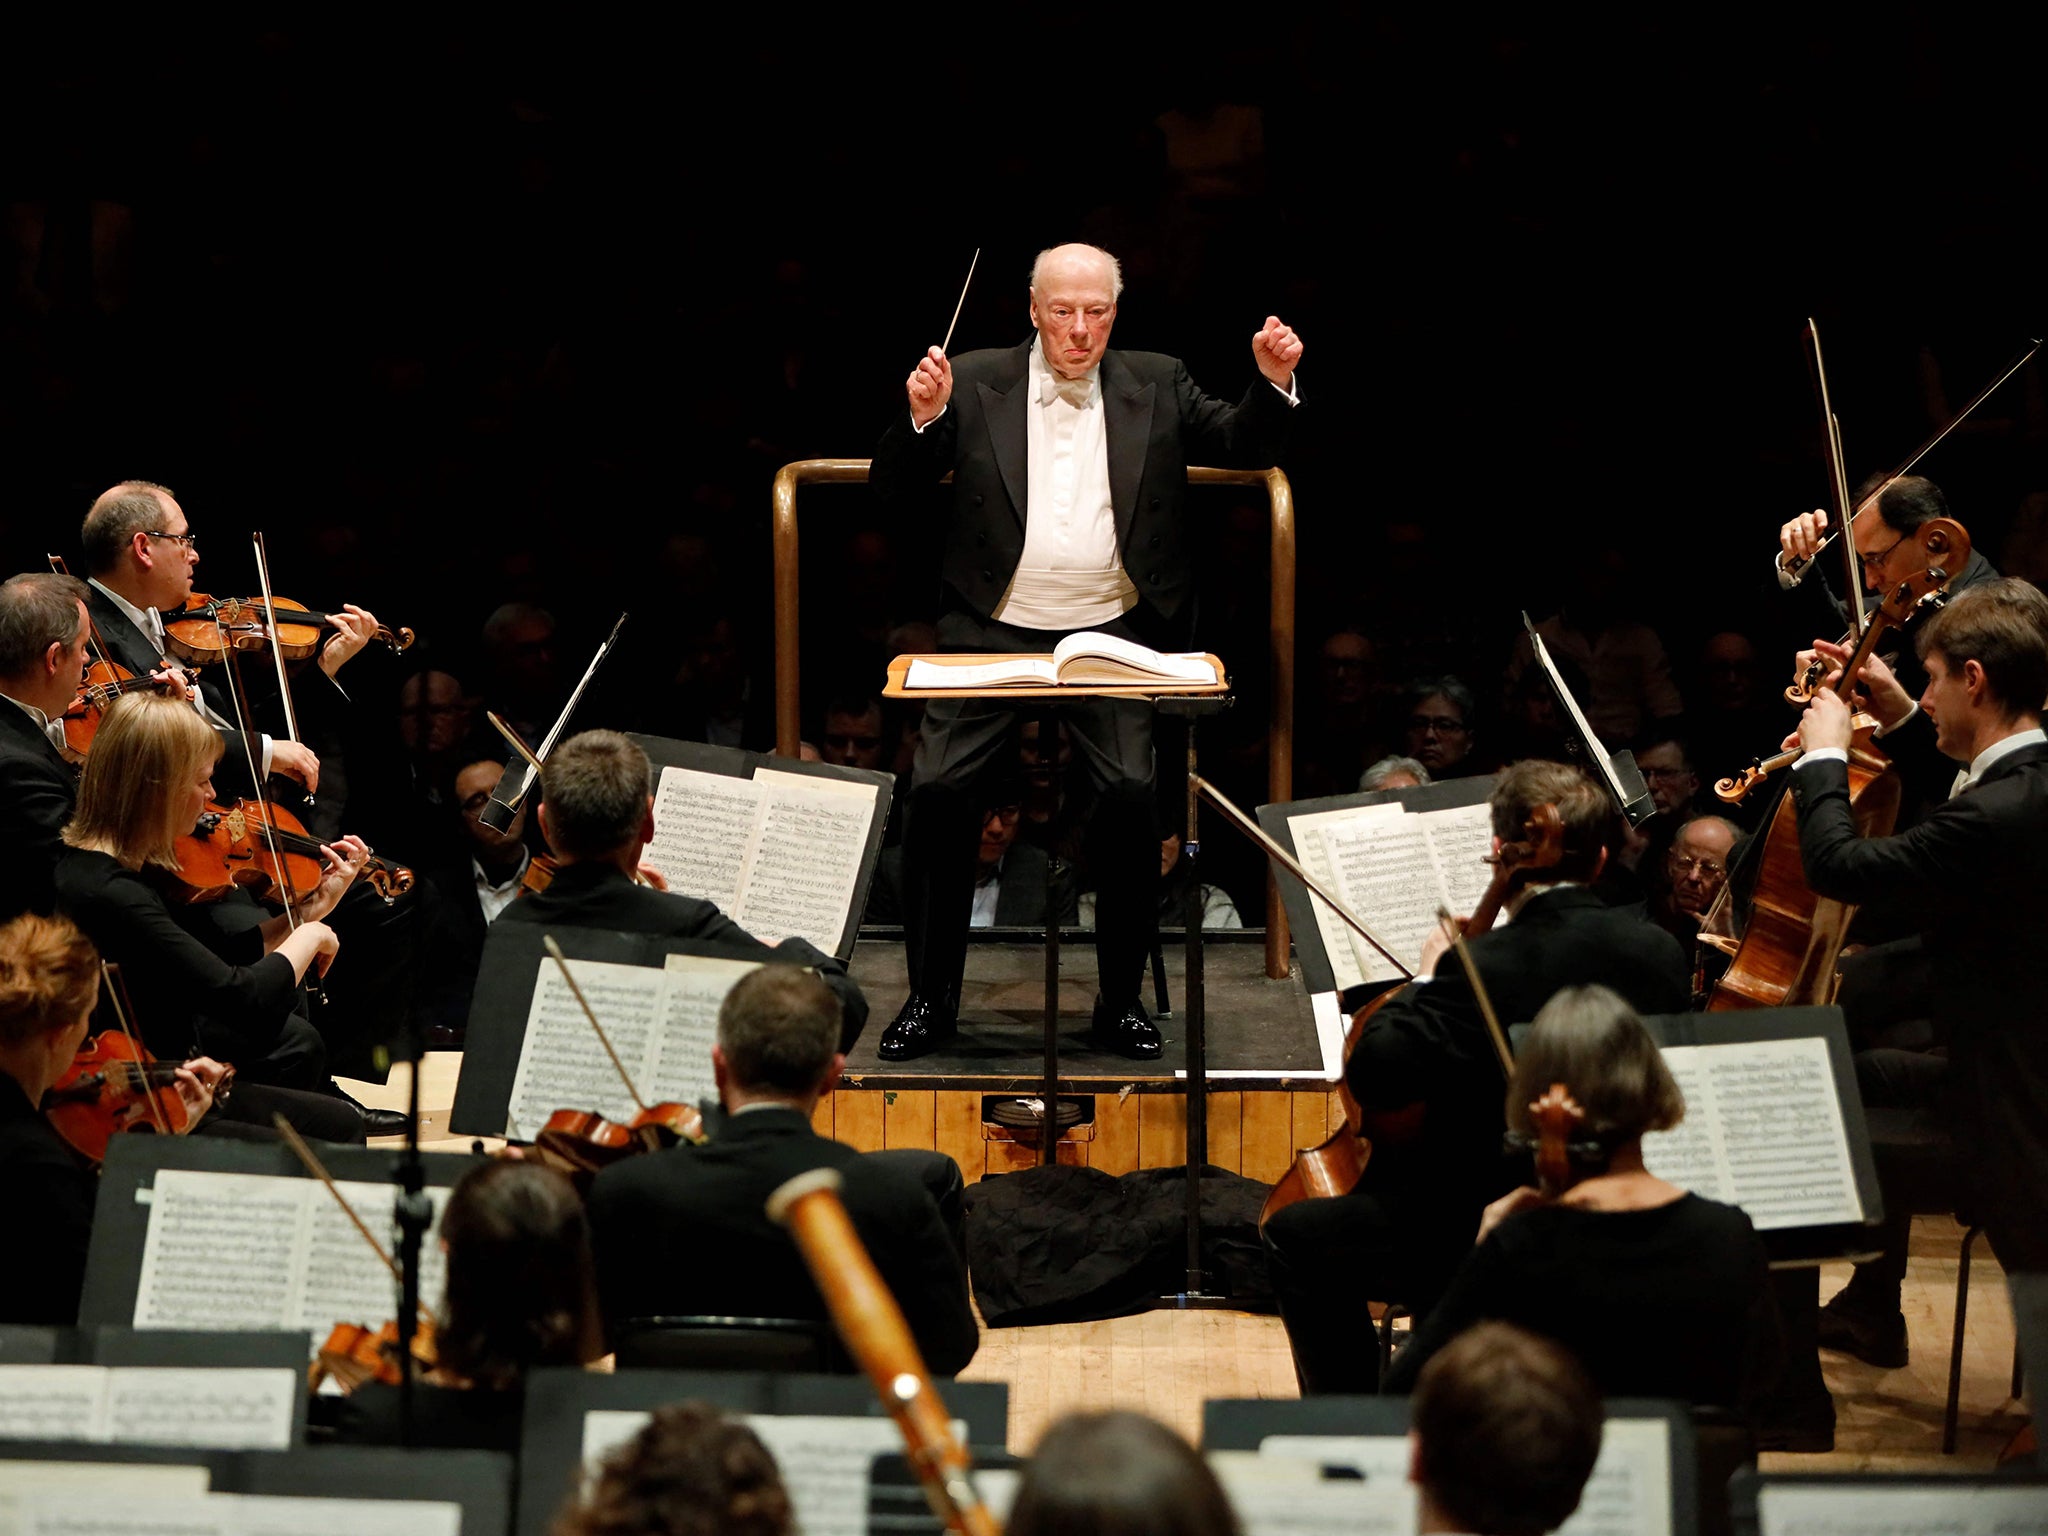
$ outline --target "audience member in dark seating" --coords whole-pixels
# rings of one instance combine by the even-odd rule
[[[428,905],[430,932],[421,947],[418,1010],[439,1045],[458,1044],[464,1034],[487,928],[519,895],[532,858],[524,836],[528,809],[523,802],[507,831],[500,832],[483,821],[480,815],[503,771],[502,757],[487,753],[461,766],[453,778],[457,830],[437,857],[417,872],[432,890]]]
[[[1550,1202],[1533,1187],[1518,1188],[1489,1205],[1481,1221],[1477,1245],[1386,1376],[1383,1391],[1409,1392],[1426,1362],[1468,1326],[1487,1319],[1509,1320],[1569,1347],[1608,1396],[1660,1397],[1742,1411],[1760,1394],[1774,1365],[1775,1310],[1762,1243],[1742,1210],[1685,1192],[1645,1171],[1642,1136],[1676,1127],[1685,1115],[1684,1099],[1640,1019],[1618,995],[1599,985],[1562,990],[1543,1007],[1518,1052],[1505,1103],[1510,1134],[1533,1145],[1536,1133],[1530,1106],[1554,1084],[1563,1084],[1586,1117],[1573,1136],[1575,1184]]]
[[[1372,755],[1381,749],[1384,723],[1379,717],[1383,703],[1373,641],[1355,630],[1342,629],[1326,637],[1319,651],[1315,696],[1303,708],[1296,766],[1297,789],[1308,797],[1347,792]]]
[[[527,1372],[539,1367],[583,1367],[604,1353],[589,1232],[581,1199],[568,1178],[536,1162],[494,1159],[473,1166],[451,1191],[438,1228],[446,1260],[444,1297],[435,1328],[438,1362],[431,1382],[416,1390],[413,1445],[517,1452]],[[339,1439],[357,1444],[403,1444],[399,1388],[370,1382],[352,1392],[338,1418]]]
[[[838,1003],[818,979],[792,966],[766,965],[742,978],[721,1006],[712,1065],[725,1114],[708,1142],[625,1160],[599,1173],[590,1190],[589,1209],[605,1316],[612,1329],[633,1318],[697,1315],[824,1319],[826,1307],[788,1233],[766,1215],[765,1201],[776,1188],[799,1173],[828,1166],[843,1174],[843,1202],[884,1280],[902,1307],[926,1364],[937,1374],[953,1375],[971,1361],[978,1342],[961,1251],[925,1181],[890,1153],[864,1154],[815,1132],[810,1118],[816,1102],[841,1079]]]
[[[1007,1536],[1236,1536],[1241,1527],[1224,1491],[1200,1454],[1170,1429],[1145,1415],[1123,1410],[1071,1413],[1046,1429],[1021,1479],[1006,1527]]]
[[[1583,1369],[1563,1348],[1506,1323],[1482,1323],[1446,1346],[1420,1375],[1410,1404],[1410,1478],[1419,1494],[1418,1528],[1421,1533],[1484,1533],[1488,1536],[1540,1536],[1561,1526],[1576,1509],[1599,1452],[1605,1427],[1602,1400]]]
[[[609,1454],[581,1497],[557,1518],[550,1536],[796,1536],[797,1528],[792,1504],[775,1461],[751,1428],[707,1403],[687,1402],[659,1406],[632,1440]]]
[[[1456,778],[1473,772],[1477,765],[1473,760],[1476,702],[1470,689],[1453,676],[1422,679],[1410,684],[1404,692],[1402,726],[1405,755],[1423,764],[1433,780]]]
[[[1574,564],[1575,584],[1561,611],[1536,625],[1553,660],[1572,659],[1584,672],[1591,688],[1577,699],[1596,735],[1611,748],[1642,735],[1654,722],[1682,714],[1683,700],[1673,678],[1664,644],[1654,629],[1622,612],[1625,595],[1632,591],[1622,551],[1610,548]],[[1508,676],[1511,685],[1534,661],[1527,635],[1519,636]]]
[[[1714,814],[1693,817],[1680,826],[1665,857],[1660,878],[1653,883],[1649,909],[1651,918],[1689,948],[1698,937],[1703,917],[1725,885],[1733,848],[1743,833],[1732,821]]]
[[[1361,776],[1358,788],[1365,792],[1421,787],[1432,782],[1432,778],[1426,766],[1415,759],[1401,756],[1387,756],[1378,760],[1368,767]]]

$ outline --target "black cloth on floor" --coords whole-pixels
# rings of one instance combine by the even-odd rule
[[[1774,1371],[1775,1314],[1764,1248],[1746,1214],[1734,1207],[1689,1195],[1648,1211],[1600,1211],[1560,1205],[1531,1209],[1508,1217],[1466,1258],[1441,1303],[1429,1313],[1386,1375],[1383,1391],[1408,1394],[1426,1360],[1461,1332],[1481,1320],[1505,1320],[1546,1335],[1574,1352],[1605,1396],[1668,1398],[1743,1411],[1759,1396]]]
[[[8,1234],[9,1258],[0,1268],[0,1324],[71,1326],[76,1321],[87,1258],[97,1186],[95,1173],[62,1139],[14,1078],[0,1074],[0,1229]]]
[[[1099,1319],[1139,1311],[1160,1297],[1186,1288],[1186,1168],[1156,1168],[1115,1176],[1091,1168],[1054,1165],[983,1179],[967,1191],[967,1246],[976,1300],[986,1325],[1004,1326]],[[1201,1182],[1203,1264],[1212,1288],[1257,1306],[1271,1301],[1258,1241],[1258,1213],[1271,1187],[1212,1166],[1204,1166]]]

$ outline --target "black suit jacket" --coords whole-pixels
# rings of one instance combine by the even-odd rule
[[[1106,351],[1099,372],[1113,510],[1121,560],[1140,596],[1163,616],[1172,618],[1194,592],[1191,532],[1183,512],[1189,461],[1257,468],[1277,462],[1291,405],[1261,376],[1237,405],[1207,396],[1194,384],[1181,361],[1159,353]],[[953,360],[954,387],[947,410],[920,435],[903,408],[886,431],[874,457],[870,481],[884,498],[952,471],[954,508],[941,561],[941,576],[980,614],[991,617],[1014,574],[1023,550],[1028,486],[1027,420],[1030,348],[1038,344],[1035,336],[1017,348],[971,352]]]
[[[1811,763],[1792,773],[1806,881],[1818,894],[1856,903],[1887,898],[1911,902],[1923,917],[1923,948],[1934,979],[1934,1019],[1950,1053],[1948,1117],[1984,1221],[2007,1267],[2048,1268],[2048,1025],[2041,1002],[2048,994],[2048,782],[2048,745],[2033,745],[2002,757],[1973,788],[1935,808],[1921,823],[1893,837],[1864,839],[1855,831],[1845,764]]]
[[[840,962],[800,938],[789,938],[774,946],[765,945],[727,917],[713,903],[636,884],[615,866],[584,862],[561,867],[546,890],[517,898],[497,919],[501,922],[528,922],[700,940],[722,946],[737,957],[814,967],[842,1004],[841,1050],[850,1050],[869,1016],[866,998]]]
[[[140,678],[160,667],[166,659],[146,634],[97,587],[87,587],[89,620],[111,660]],[[236,798],[254,794],[254,780],[249,764],[261,761],[261,743],[252,739],[245,745],[243,736],[231,726],[214,723],[222,744],[222,755],[214,770],[219,792]],[[209,700],[209,710],[220,713]]]
[[[764,1211],[768,1196],[791,1177],[823,1166],[839,1170],[846,1209],[882,1277],[903,1310],[926,1364],[935,1374],[954,1375],[971,1361],[978,1343],[964,1268],[933,1199],[914,1174],[817,1134],[801,1111],[775,1106],[728,1116],[711,1141],[620,1162],[597,1176],[588,1204],[603,1311],[612,1328],[630,1318],[666,1315],[727,1315],[823,1319],[827,1310],[792,1239]]]
[[[71,1326],[76,1321],[87,1258],[97,1184],[94,1174],[67,1146],[13,1078],[0,1073],[0,1229],[9,1233],[10,1257],[0,1268],[0,1324]]]
[[[9,878],[0,884],[0,923],[28,910],[48,914],[54,907],[53,872],[64,847],[60,836],[75,807],[75,774],[30,718],[12,702],[0,698],[0,849],[7,853]]]
[[[1416,1223],[1449,1243],[1441,1258],[1452,1265],[1470,1249],[1483,1206],[1517,1182],[1517,1172],[1503,1156],[1505,1078],[1465,971],[1454,954],[1445,954],[1427,984],[1410,987],[1373,1017],[1347,1062],[1347,1083],[1362,1108],[1392,1110],[1423,1101],[1428,1107],[1419,1143],[1375,1149],[1367,1178]],[[1529,1022],[1561,988],[1596,983],[1612,988],[1641,1013],[1682,1013],[1690,1003],[1686,955],[1675,939],[1640,916],[1607,906],[1591,888],[1568,884],[1532,896],[1507,925],[1469,941],[1469,951],[1503,1027]]]

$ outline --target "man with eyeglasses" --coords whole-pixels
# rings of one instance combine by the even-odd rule
[[[1859,488],[1857,508],[1851,523],[1852,538],[1865,591],[1882,596],[1925,567],[1914,535],[1928,520],[1951,515],[1941,490],[1921,475],[1869,481]],[[1817,509],[1786,522],[1780,532],[1781,551],[1776,561],[1777,582],[1785,589],[1804,586],[1818,593],[1820,601],[1811,605],[1816,624],[1830,630],[1825,639],[1835,641],[1848,623],[1848,606],[1834,595],[1842,554],[1833,546],[1815,560],[1821,542],[1833,531],[1830,514]],[[1960,573],[1952,574],[1947,589],[1950,598],[2000,574],[1980,550],[1975,547]],[[1916,697],[1926,686],[1927,676],[1910,644],[1899,646],[1895,669],[1907,693]],[[1802,650],[1795,664],[1802,675],[1813,652]],[[1808,562],[1792,573],[1786,567],[1793,557]],[[1808,579],[1819,570],[1818,585]]]
[[[1731,820],[1713,815],[1699,815],[1685,822],[1678,830],[1665,857],[1662,887],[1651,907],[1654,920],[1688,946],[1697,938],[1701,920],[1726,882],[1729,857],[1742,832]]]
[[[112,661],[141,676],[162,669],[168,659],[163,614],[181,611],[193,591],[198,542],[181,507],[168,489],[147,481],[125,481],[98,496],[83,522],[81,537],[90,589],[87,608]],[[218,774],[225,793],[253,794],[249,765],[253,757],[264,772],[297,780],[310,796],[319,786],[320,762],[306,745],[253,732],[246,747],[235,723],[233,702],[210,677],[201,680],[203,710],[224,738]],[[317,664],[330,680],[370,640],[376,628],[374,616],[351,603],[333,615],[336,631],[322,649]]]
[[[1476,702],[1470,690],[1456,677],[1445,676],[1412,682],[1405,694],[1406,712],[1404,728],[1404,755],[1423,764],[1434,781],[1466,775],[1474,738],[1472,723]]]

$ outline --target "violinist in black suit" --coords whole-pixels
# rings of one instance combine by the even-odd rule
[[[1194,581],[1191,527],[1182,507],[1189,461],[1268,466],[1279,456],[1302,345],[1290,328],[1271,316],[1252,341],[1260,379],[1236,405],[1203,394],[1174,357],[1106,350],[1122,285],[1116,259],[1091,245],[1065,245],[1039,254],[1028,297],[1035,338],[1016,348],[969,353],[954,361],[933,347],[907,380],[907,408],[891,423],[873,457],[872,482],[884,497],[955,475],[942,564],[947,600],[936,629],[944,651],[1046,653],[1069,632],[1093,630],[1167,649],[1188,639]],[[905,1059],[932,1050],[954,1034],[972,894],[978,786],[1016,735],[1017,711],[997,703],[932,699],[925,708],[905,823],[906,939],[911,995],[877,1047],[885,1059]],[[1153,805],[1150,706],[1096,698],[1059,705],[1098,800],[1088,851],[1101,886],[1094,1037],[1102,1047],[1133,1058],[1159,1057],[1163,1045],[1138,996],[1156,925],[1159,840]]]
[[[970,1363],[978,1344],[964,1262],[930,1193],[915,1174],[883,1154],[865,1154],[815,1132],[810,1117],[818,1098],[837,1084],[845,1058],[837,1050],[838,1004],[816,977],[789,966],[762,966],[741,979],[721,1006],[712,1065],[725,1115],[708,1142],[621,1161],[598,1175],[588,1201],[602,1308],[609,1327],[651,1316],[710,1315],[824,1319],[828,1311],[790,1235],[766,1215],[766,1200],[789,1178],[824,1166],[840,1171],[846,1208],[934,1374],[953,1375]]]
[[[0,921],[24,911],[50,913],[54,903],[52,875],[63,848],[61,831],[73,812],[76,774],[59,751],[63,738],[61,716],[76,698],[87,656],[86,585],[73,577],[31,572],[0,583],[0,844],[9,854],[9,878],[0,884]]]
[[[642,853],[654,835],[651,766],[645,752],[623,734],[601,730],[581,733],[556,748],[542,772],[541,828],[559,865],[546,889],[511,902],[497,920],[591,928],[701,940],[737,957],[779,961],[814,968],[839,999],[843,1015],[841,1050],[850,1048],[868,1017],[866,999],[839,960],[792,936],[771,947],[747,932],[710,902],[667,889],[659,874],[641,864]]]
[[[1369,1118],[1422,1108],[1420,1130],[1404,1142],[1392,1135],[1375,1136],[1373,1154],[1359,1186],[1341,1197],[1304,1199],[1275,1213],[1264,1227],[1271,1275],[1305,1391],[1372,1391],[1377,1380],[1376,1350],[1363,1303],[1368,1299],[1401,1301],[1420,1317],[1435,1300],[1472,1244],[1484,1208],[1518,1182],[1502,1151],[1504,1074],[1472,987],[1458,958],[1433,945],[1415,982],[1374,1016],[1347,1060],[1347,1086]],[[1690,998],[1687,959],[1673,937],[1636,915],[1606,905],[1592,887],[1604,867],[1618,815],[1604,788],[1577,767],[1529,759],[1505,770],[1491,797],[1496,850],[1521,836],[1536,806],[1553,805],[1564,822],[1562,859],[1527,884],[1508,908],[1506,924],[1470,939],[1467,948],[1503,1028],[1531,1020],[1560,988],[1596,984],[1611,988],[1640,1013],[1683,1012]]]
[[[127,480],[97,497],[81,526],[81,544],[90,581],[89,609],[97,635],[113,661],[140,676],[176,665],[167,659],[163,614],[180,611],[191,595],[200,555],[186,514],[170,490],[152,482]],[[389,904],[367,889],[350,893],[336,920],[351,942],[351,959],[314,1018],[340,1071],[369,1076],[377,1043],[403,1034],[405,1002],[418,934],[415,906],[406,895]],[[231,800],[254,795],[256,777],[290,779],[286,805],[325,841],[342,825],[345,778],[337,771],[322,792],[322,758],[304,742],[261,733],[253,720],[239,720],[236,705],[212,669],[200,675],[193,701],[222,740],[217,772],[221,792]],[[375,616],[352,603],[330,615],[334,630],[302,677],[317,677],[318,685],[293,690],[300,723],[307,737],[338,742],[344,698],[333,679],[376,633]],[[228,943],[238,943],[262,920],[260,911],[240,898],[213,904],[206,913]],[[275,675],[264,656],[265,666],[243,667],[253,693]],[[403,1126],[388,1111],[366,1111],[381,1134]]]
[[[1906,1338],[1898,1297],[1910,1213],[1967,1205],[2007,1269],[2048,1269],[2048,1034],[2038,1010],[2048,991],[2048,887],[2048,740],[2042,730],[2042,700],[2048,696],[2048,598],[2027,582],[2002,577],[1970,587],[1924,624],[1916,641],[1928,680],[1913,717],[1897,719],[1903,693],[1879,686],[1872,696],[1909,762],[1926,762],[1926,736],[1956,770],[1949,797],[1908,831],[1882,839],[1859,836],[1848,799],[1849,708],[1830,689],[1820,692],[1799,723],[1804,754],[1791,772],[1806,881],[1817,894],[1851,902],[1904,898],[1926,918],[1918,941],[1928,971],[1936,1052],[1868,1051],[1857,1058],[1892,1223],[1885,1261],[1862,1267],[1824,1320],[1822,1339],[1887,1363],[1905,1364]],[[1927,1140],[1888,1123],[1900,1112],[1953,1144],[1944,1179],[1916,1180],[1886,1154],[1888,1143]]]

